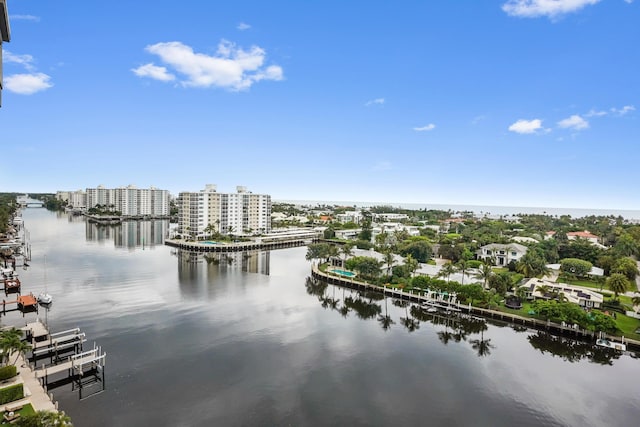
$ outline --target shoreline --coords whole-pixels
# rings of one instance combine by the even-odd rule
[[[594,342],[599,335],[595,332],[579,329],[575,329],[551,322],[500,311],[480,308],[470,305],[464,305],[459,303],[449,305],[463,312],[499,321],[510,322],[514,324],[520,324],[537,330],[541,330],[553,333],[557,335],[571,337],[585,341]],[[354,289],[363,289],[400,299],[416,303],[428,302],[433,300],[426,297],[407,292],[397,289],[391,289],[355,280],[331,275],[321,271],[316,264],[312,264],[312,277],[326,282],[333,285],[343,286]],[[630,348],[636,350],[640,350],[640,341],[624,337],[624,343]],[[603,334],[603,338],[616,342],[620,342],[620,337],[607,334]]]

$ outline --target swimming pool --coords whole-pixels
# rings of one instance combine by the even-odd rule
[[[199,243],[203,244],[214,245],[220,244],[219,242],[211,241],[203,241]]]
[[[339,269],[332,269],[334,270],[330,270],[330,271],[339,275],[345,276],[348,277],[352,277],[356,276],[356,273]]]

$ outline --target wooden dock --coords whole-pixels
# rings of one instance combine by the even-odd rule
[[[2,280],[4,286],[3,289],[6,295],[10,292],[13,292],[20,291],[21,287],[21,283],[18,277],[12,277],[10,278],[6,278]]]
[[[1,314],[6,314],[7,310],[8,311],[18,310],[23,312],[30,311],[38,311],[38,302],[35,296],[31,293],[26,295],[19,295],[16,300],[7,301],[3,299],[1,305]],[[12,309],[7,309],[7,305],[13,305],[16,304],[16,308]]]

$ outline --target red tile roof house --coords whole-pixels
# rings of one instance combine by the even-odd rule
[[[584,239],[588,240],[592,243],[596,244],[599,243],[599,237],[585,230],[586,231],[571,232],[567,233],[567,237],[569,240]]]
[[[589,241],[594,244],[599,244],[599,236],[593,234],[586,230],[584,231],[570,232],[566,233],[568,239],[571,240],[584,239]],[[545,240],[554,237],[556,233],[555,231],[549,231],[545,233]]]

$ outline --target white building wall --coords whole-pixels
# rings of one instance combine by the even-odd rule
[[[238,187],[238,193],[217,193],[215,185],[208,185],[198,193],[190,192],[181,192],[178,200],[179,212],[179,224],[178,228],[180,233],[195,236],[203,236],[210,234],[204,231],[210,223],[215,230],[223,234],[233,234],[237,235],[271,231],[271,199],[269,195],[256,195],[249,192],[243,187]]]
[[[69,193],[68,203],[72,206],[77,209],[85,209],[87,206],[87,193],[81,190],[73,192]]]

